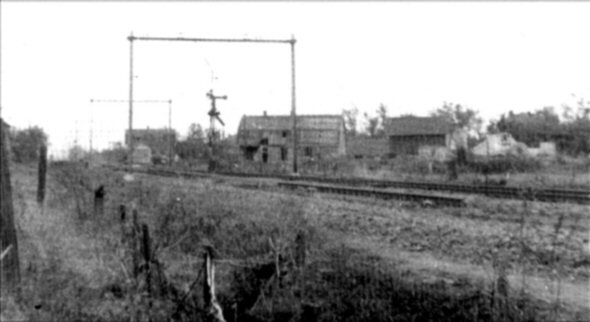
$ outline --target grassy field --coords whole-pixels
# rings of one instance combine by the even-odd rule
[[[36,170],[17,165],[13,170],[14,197],[23,280],[19,297],[2,299],[2,319],[38,321],[199,321],[204,319],[201,273],[203,246],[215,248],[217,293],[227,321],[457,321],[461,320],[524,321],[586,320],[590,313],[588,301],[590,272],[589,221],[585,206],[500,200],[472,196],[466,208],[422,208],[416,204],[314,194],[304,191],[281,191],[269,180],[216,178],[191,180],[135,175],[133,180],[125,180],[124,175],[103,170],[53,166],[50,170],[48,197],[43,208],[35,202]],[[149,268],[157,273],[147,293],[143,273],[133,276],[130,251],[125,247],[125,225],[120,221],[119,205],[137,209],[140,221],[148,225],[153,241],[155,264]],[[92,190],[101,184],[107,187],[105,210],[101,216],[93,213]]]

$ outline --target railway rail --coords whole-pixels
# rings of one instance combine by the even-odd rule
[[[401,200],[406,201],[421,202],[423,205],[460,207],[465,205],[463,198],[454,197],[431,194],[399,192],[381,189],[336,185],[282,181],[277,186],[294,189],[302,188],[319,192],[331,193],[354,196],[369,197],[391,200]]]
[[[293,182],[301,181],[337,185],[378,188],[391,188],[421,190],[432,191],[443,191],[455,193],[481,194],[489,197],[549,202],[558,202],[575,203],[587,205],[590,204],[590,190],[563,189],[547,188],[547,189],[528,187],[516,187],[492,185],[476,185],[449,183],[440,183],[413,181],[401,181],[355,178],[343,178],[308,176],[279,175],[273,174],[258,174],[234,172],[216,172],[217,175],[237,177],[260,178],[270,178]],[[212,174],[204,171],[173,170],[169,168],[158,167],[140,168],[130,168],[126,167],[125,170],[158,175],[189,177],[206,177]]]

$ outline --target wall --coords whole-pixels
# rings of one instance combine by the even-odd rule
[[[263,147],[267,146],[268,156],[267,163],[292,163],[293,157],[293,144],[290,130],[242,130],[237,143],[241,145],[243,155],[246,146],[258,146],[258,149],[254,155],[253,160],[261,163],[263,159]],[[345,155],[346,151],[343,125],[338,131],[327,129],[300,129],[298,132],[298,160],[303,161],[310,158],[306,156],[306,148],[311,148],[312,155],[311,158],[318,159],[326,158],[338,155]],[[287,148],[287,156],[286,160],[282,160],[281,155],[281,148]],[[263,144],[265,140],[267,144]]]
[[[442,134],[440,135],[425,135],[397,136],[390,136],[389,141],[389,151],[391,154],[400,155],[408,154],[413,155],[417,155],[420,146],[445,146],[447,141],[446,135]]]

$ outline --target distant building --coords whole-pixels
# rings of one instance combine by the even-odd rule
[[[523,143],[517,141],[508,133],[503,132],[501,133],[488,134],[483,141],[473,147],[472,152],[474,155],[481,156],[495,156],[513,154],[521,154],[527,152],[527,146]]]
[[[393,156],[400,155],[418,155],[422,147],[429,147],[435,149],[442,147],[452,148],[456,143],[453,139],[454,133],[454,125],[443,118],[437,117],[426,117],[404,116],[406,117],[387,118],[384,126],[386,135],[388,139],[389,150],[389,154]]]
[[[152,162],[152,154],[151,150],[147,145],[143,144],[139,144],[135,146],[134,147],[132,155],[133,164],[151,164]]]
[[[548,158],[555,157],[557,154],[556,142],[540,142],[538,148],[530,147],[528,148],[527,152],[530,156],[537,157],[550,157]]]
[[[243,116],[240,122],[237,137],[237,141],[244,158],[248,160],[258,161],[264,163],[289,163],[293,161],[293,150],[292,117],[288,115],[269,116],[265,114],[258,116]],[[342,156],[346,154],[346,150],[343,118],[339,115],[298,115],[297,120],[297,135],[298,159],[320,159],[332,156]]]
[[[388,147],[388,138],[375,138],[364,136],[356,136],[347,138],[346,143],[346,151],[348,155],[356,159],[376,159],[385,157],[389,154]]]
[[[172,152],[177,140],[177,135],[175,131],[170,131],[166,128],[162,129],[152,129],[148,128],[146,129],[132,129],[132,135],[133,145],[134,147],[142,144],[149,147],[152,155],[167,156]],[[129,137],[129,130],[126,130],[125,135],[125,142],[128,147],[130,142]]]

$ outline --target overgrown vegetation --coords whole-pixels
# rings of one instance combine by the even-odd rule
[[[216,251],[218,295],[227,321],[314,321],[469,320],[508,320],[521,321],[550,319],[538,308],[546,305],[512,290],[498,295],[497,278],[481,283],[472,281],[450,282],[446,279],[425,281],[413,271],[384,262],[381,258],[351,248],[332,235],[331,231],[342,231],[351,236],[370,228],[374,237],[382,228],[384,236],[391,235],[390,224],[382,223],[372,208],[358,217],[372,220],[351,222],[340,209],[324,208],[337,202],[321,202],[305,195],[295,196],[239,189],[208,179],[195,182],[136,176],[130,181],[123,180],[121,175],[69,163],[51,167],[49,200],[43,214],[37,212],[33,189],[27,185],[33,176],[20,174],[17,207],[21,213],[20,230],[23,240],[25,271],[21,298],[17,299],[17,304],[28,318],[33,321],[58,320],[109,321],[117,320],[158,321],[163,320],[202,321],[202,248],[212,246]],[[119,208],[121,204],[137,208],[140,222],[146,222],[153,238],[152,291],[147,293],[143,272],[134,277],[128,252],[123,239]],[[564,227],[571,227],[568,219],[552,230],[556,237],[540,244],[538,240],[526,239],[526,245],[535,245],[538,254],[549,248],[548,260],[560,267],[568,267],[571,256],[565,255],[568,236],[561,233]],[[402,229],[393,234],[399,242],[422,239],[417,225],[433,228],[426,223],[404,222],[406,215],[396,212],[394,216]],[[465,252],[457,245],[459,229],[447,232],[431,230],[432,243],[451,250]],[[92,210],[92,190],[99,184],[107,185],[107,202],[104,215],[98,217]],[[305,236],[304,260],[298,247],[301,236]],[[468,214],[459,209],[458,220],[465,221]],[[508,213],[513,210],[494,208],[489,212]],[[484,252],[486,243],[476,246]],[[539,223],[538,228],[544,231],[546,225]],[[128,222],[132,215],[130,209],[126,217]],[[534,236],[529,229],[524,236]],[[468,245],[471,237],[463,235]],[[560,268],[561,275],[569,272]],[[308,207],[303,200],[312,201]]]
[[[48,143],[48,137],[44,130],[36,126],[35,126],[24,129],[11,128],[10,133],[10,143],[11,151],[14,161],[18,163],[29,163],[37,161],[39,152],[39,147]]]

